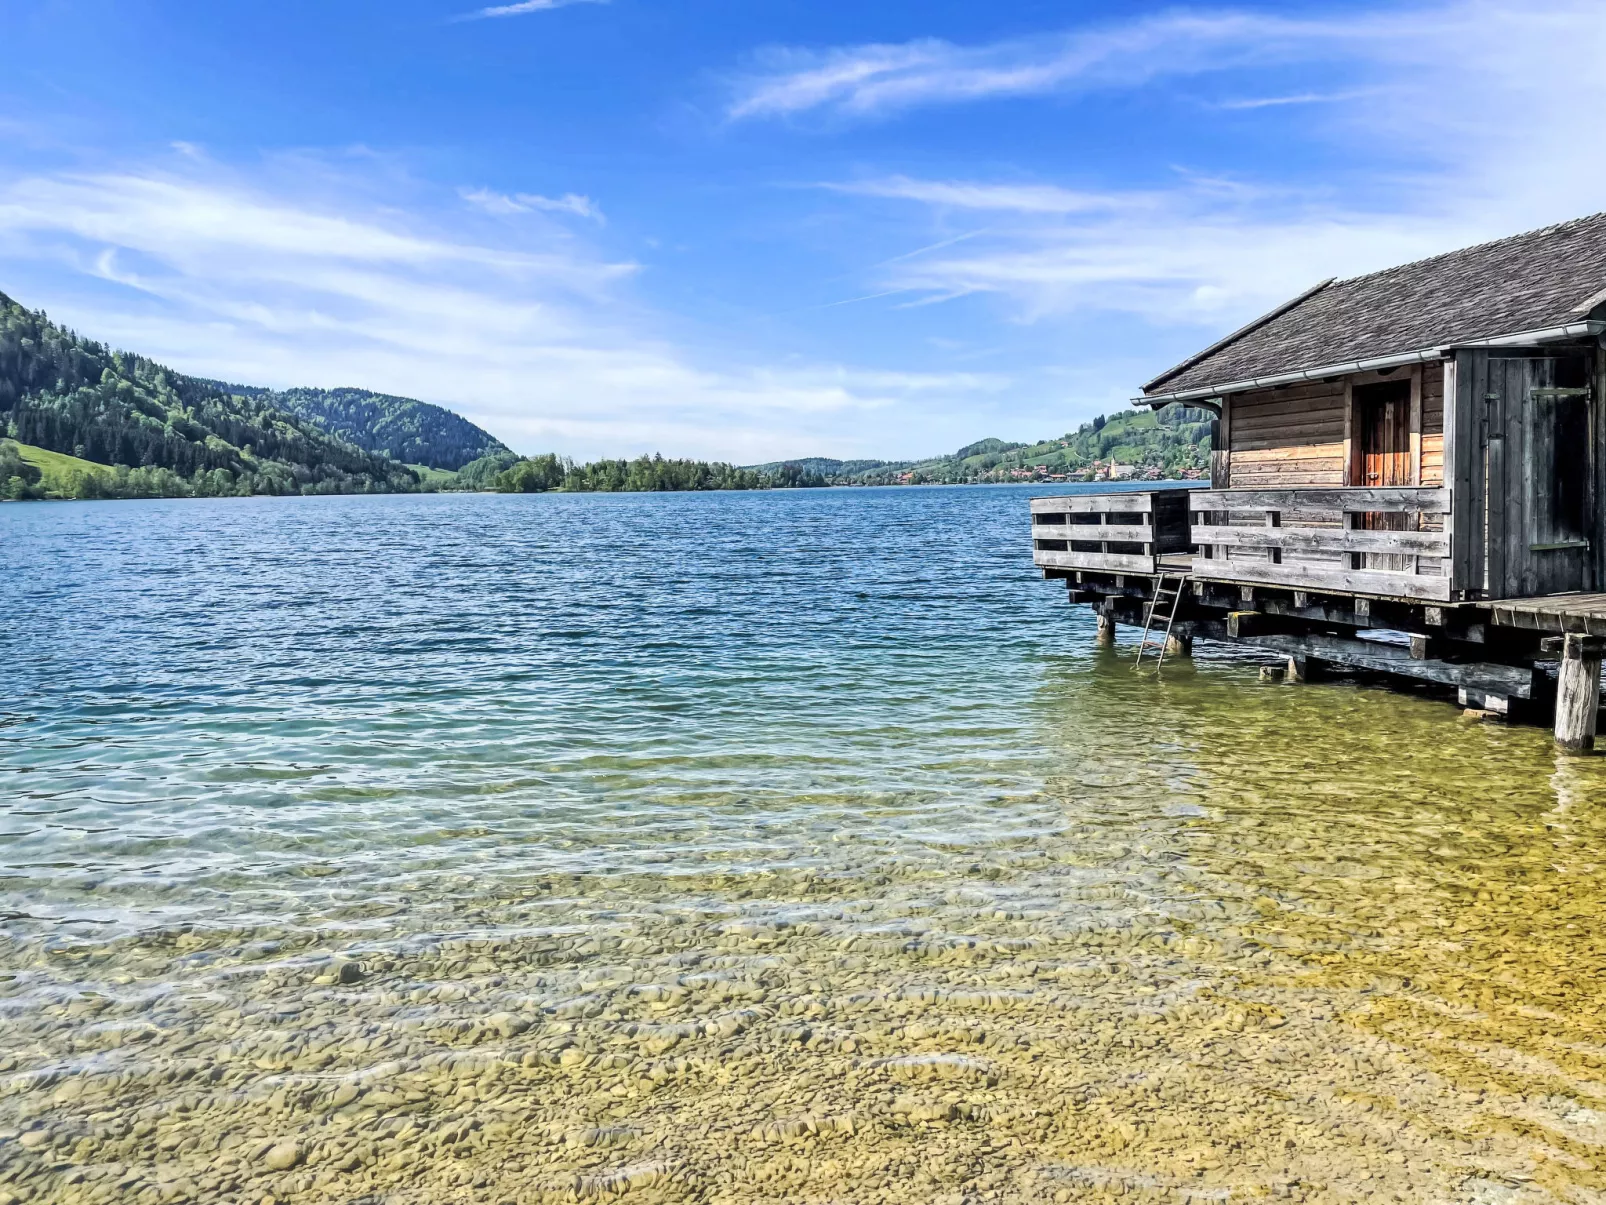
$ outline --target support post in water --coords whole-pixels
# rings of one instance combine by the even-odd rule
[[[1102,610],[1097,613],[1097,622],[1095,642],[1100,645],[1113,645],[1116,637],[1116,622],[1112,612]]]
[[[1553,738],[1561,749],[1576,752],[1587,752],[1594,748],[1600,699],[1602,657],[1606,650],[1606,638],[1570,633],[1563,637],[1546,640],[1544,646],[1561,654]]]
[[[1285,677],[1288,682],[1311,682],[1318,672],[1318,664],[1315,659],[1305,656],[1292,655],[1288,657]]]

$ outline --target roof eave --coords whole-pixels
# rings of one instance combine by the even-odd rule
[[[1458,348],[1471,348],[1531,345],[1587,336],[1597,336],[1606,331],[1606,320],[1588,320],[1562,326],[1514,333],[1477,340],[1464,341],[1423,349],[1258,377],[1218,382],[1164,394],[1148,394],[1132,400],[1132,405],[1158,408],[1168,404],[1222,396],[1228,394],[1297,383],[1304,381],[1443,359]]]
[[[1337,278],[1330,277],[1325,279],[1230,333],[1152,379],[1140,387],[1145,391],[1152,389],[1195,366],[1256,330],[1281,317],[1333,283]]]

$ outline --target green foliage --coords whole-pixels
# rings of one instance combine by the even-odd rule
[[[455,482],[450,488],[474,491],[497,489],[496,480],[499,475],[519,463],[523,459],[510,451],[504,451],[490,454],[470,462],[458,471]]]
[[[471,483],[489,479],[490,487],[503,492],[543,492],[555,489],[571,492],[662,492],[814,487],[827,485],[825,475],[794,463],[780,463],[769,471],[739,468],[723,462],[705,462],[644,455],[634,460],[608,459],[581,465],[549,453],[541,456],[518,460],[490,476],[490,467],[498,463],[494,457],[466,466],[458,476],[464,488],[485,488]]]
[[[565,483],[566,467],[556,455],[549,453],[538,457],[522,459],[494,479],[494,487],[501,492],[520,492],[525,493],[544,492],[561,487]]]
[[[229,395],[209,383],[179,374],[138,355],[114,351],[51,323],[43,312],[30,312],[0,293],[0,432],[16,442],[129,471],[108,483],[98,473],[82,473],[69,496],[147,496],[152,489],[165,494],[379,492],[417,489],[417,477],[402,465],[333,436],[312,421],[263,402]],[[163,469],[167,473],[134,475],[144,469]],[[110,489],[136,493],[96,493]]]
[[[972,457],[990,454],[1000,454],[1026,446],[1021,444],[1008,442],[990,437],[978,441],[958,450],[954,455],[955,459],[964,460]]]
[[[893,462],[866,459],[846,460],[818,457],[809,457],[786,461],[776,461],[747,467],[758,473],[773,476],[781,475],[790,466],[803,475],[812,478],[817,477],[824,483],[888,466]]]
[[[14,501],[45,497],[45,491],[42,483],[43,473],[40,468],[24,459],[17,445],[10,441],[0,441],[0,499]]]
[[[1137,474],[1173,478],[1189,473],[1202,473],[1208,466],[1213,414],[1172,405],[1156,413],[1146,410],[1097,417],[1058,439],[1025,446],[992,438],[978,441],[953,454],[917,462],[876,462],[866,467],[827,473],[830,484],[950,484],[1036,480],[1048,478],[1091,479],[1097,462],[1130,465]]]
[[[484,456],[511,453],[499,440],[463,417],[443,407],[412,399],[355,388],[324,389],[301,387],[280,391],[207,381],[224,392],[243,396],[315,422],[336,436],[366,450],[405,463],[453,472]]]

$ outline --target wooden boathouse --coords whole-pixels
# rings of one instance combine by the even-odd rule
[[[1244,642],[1288,657],[1288,674],[1304,680],[1325,664],[1396,675],[1454,688],[1463,707],[1554,722],[1563,747],[1589,749],[1595,736],[1606,629],[1606,416],[1600,401],[1606,380],[1606,213],[1350,279],[1324,281],[1149,381],[1134,405],[1202,407],[1215,415],[1210,488],[1122,488],[1031,500],[1034,563],[1098,612],[1100,638],[1113,639],[1117,622],[1143,626],[1140,662],[1152,638],[1172,655],[1187,654],[1195,636]]]

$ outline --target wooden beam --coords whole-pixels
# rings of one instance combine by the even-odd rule
[[[1192,529],[1195,543],[1229,546],[1319,552],[1351,552],[1396,553],[1433,558],[1449,555],[1450,540],[1447,533],[1428,531],[1399,531],[1283,526],[1254,527],[1195,524]]]
[[[1153,511],[1152,497],[1153,491],[1111,491],[1034,498],[1030,500],[1030,511],[1033,515],[1044,514],[1087,513],[1128,513],[1149,514]]]
[[[1256,611],[1233,611],[1226,616],[1227,634],[1230,639],[1239,639],[1265,632],[1268,626],[1263,623],[1263,615]]]
[[[1360,483],[1361,475],[1357,467],[1357,448],[1354,394],[1354,379],[1347,377],[1344,384],[1343,405],[1344,424],[1343,433],[1343,454],[1344,478],[1346,485],[1354,486]]]
[[[1564,657],[1599,657],[1606,656],[1606,637],[1573,633],[1560,636],[1548,637],[1541,640],[1540,645],[1542,651]]]
[[[1525,699],[1532,697],[1534,670],[1495,663],[1453,663],[1435,659],[1415,660],[1409,648],[1314,634],[1306,635],[1268,634],[1241,638],[1241,642],[1299,658],[1313,658],[1354,668],[1399,675],[1441,684]]]
[[[1410,407],[1409,432],[1410,478],[1412,486],[1420,486],[1422,481],[1423,373],[1423,365],[1413,365],[1410,370]]]
[[[1199,490],[1190,492],[1189,499],[1195,511],[1275,509],[1285,511],[1333,510],[1342,512],[1417,511],[1433,514],[1447,513],[1450,506],[1450,492],[1442,487],[1371,487],[1259,489]]]
[[[1062,539],[1093,542],[1152,543],[1155,539],[1155,528],[1151,525],[1070,524],[1034,523],[1032,533],[1034,539]]]
[[[1034,550],[1034,564],[1038,567],[1073,568],[1101,570],[1149,575],[1155,573],[1155,557],[1149,555],[1047,550]]]
[[[1274,565],[1260,562],[1195,559],[1193,569],[1193,579],[1259,584],[1351,595],[1365,595],[1409,601],[1449,601],[1449,578],[1376,570],[1322,569],[1299,563]],[[1040,553],[1039,556],[1064,555]]]
[[[1214,422],[1211,461],[1211,484],[1213,488],[1228,488],[1231,483],[1231,427],[1233,398],[1225,397],[1222,402],[1219,418]]]

